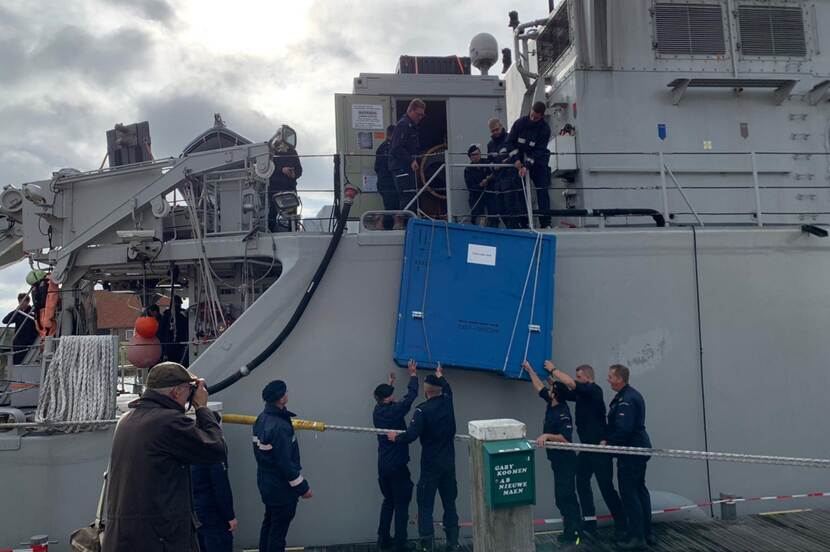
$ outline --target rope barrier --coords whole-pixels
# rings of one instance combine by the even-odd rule
[[[717,452],[676,449],[646,448],[570,443],[546,442],[544,446],[538,448],[622,455],[629,455],[745,463],[817,468],[830,468],[830,459]],[[323,422],[295,418],[291,421],[295,429],[321,432],[328,431],[384,435],[388,433],[400,433],[404,431],[369,427],[328,424]],[[95,425],[105,425],[117,423],[117,418],[108,420],[86,421],[82,420],[59,422],[48,421],[19,423],[0,423],[0,429],[17,429],[59,427],[72,424]],[[256,416],[233,414],[229,413],[222,416],[223,423],[230,424],[253,425]],[[471,439],[470,435],[456,434],[455,439],[465,441]],[[527,440],[535,446],[535,441]]]

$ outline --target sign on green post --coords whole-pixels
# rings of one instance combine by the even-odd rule
[[[502,440],[482,443],[483,461],[485,480],[485,493],[488,506],[494,509],[535,504],[535,473],[534,450],[531,444],[525,440]]]

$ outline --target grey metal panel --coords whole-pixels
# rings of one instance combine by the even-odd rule
[[[738,16],[741,51],[743,55],[752,56],[807,57],[807,41],[805,30],[803,8],[799,6],[743,4],[738,6]]]
[[[342,182],[340,186],[344,187],[349,183],[363,190],[363,176],[374,176],[374,154],[385,138],[385,127],[398,123],[394,118],[391,98],[386,95],[346,94],[335,94],[335,105],[336,145],[337,152],[345,154],[343,171],[348,182]],[[352,118],[352,106],[360,104],[375,105],[380,107],[383,113],[382,129],[354,129]],[[353,208],[353,213],[358,214],[368,210],[384,209],[380,194],[376,192],[365,192],[357,195]],[[359,133],[363,133],[363,141],[359,138]],[[364,141],[368,138],[369,142]]]
[[[28,542],[29,536],[48,533],[51,538],[58,540],[59,544],[49,546],[60,552],[69,552],[68,539],[71,532],[92,522],[95,516],[95,509],[101,488],[103,474],[107,466],[112,435],[111,429],[101,431],[44,437],[23,437],[20,451],[4,451],[0,445],[0,482],[4,490],[0,506],[0,541],[5,546],[13,546],[21,542]],[[0,434],[0,441],[10,437]]]
[[[736,231],[727,233],[703,231],[698,234],[706,401],[711,450],[830,458],[830,442],[819,434],[830,381],[827,363],[830,351],[826,328],[830,318],[830,291],[819,276],[830,270],[830,243],[793,229],[760,232]],[[826,487],[827,479],[824,470],[712,463],[712,491],[747,496],[775,495],[817,491]],[[814,505],[788,502],[788,508]],[[764,509],[780,509],[780,506],[760,505]],[[751,511],[749,505],[741,505],[741,512]]]
[[[659,54],[690,55],[723,55],[726,51],[724,32],[723,10],[720,4],[678,4],[663,2],[658,2],[655,7],[656,49]]]
[[[361,73],[354,81],[353,94],[359,94],[405,96],[409,98],[419,96],[427,97],[434,96],[502,96],[504,92],[504,85],[498,76],[458,75],[437,75],[387,74]]]

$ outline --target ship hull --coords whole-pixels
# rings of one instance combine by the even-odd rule
[[[830,458],[830,445],[817,431],[830,382],[826,364],[830,349],[825,329],[830,309],[830,294],[823,277],[830,272],[830,243],[792,229],[641,229],[637,230],[571,230],[558,232],[553,351],[556,364],[569,372],[578,364],[593,364],[608,403],[613,395],[604,379],[608,365],[619,362],[631,367],[632,383],[646,398],[648,429],[655,447]],[[402,233],[345,236],[318,291],[293,333],[274,356],[246,378],[211,399],[222,401],[225,413],[257,414],[261,408],[260,389],[273,378],[288,382],[289,408],[303,418],[344,425],[371,426],[372,389],[392,372],[406,373],[392,361],[402,260]],[[40,532],[62,541],[57,550],[66,550],[69,531],[92,521],[111,436],[111,430],[74,435],[22,438],[19,450],[0,450],[0,482],[4,498],[0,503],[0,545],[7,546]],[[360,433],[299,433],[304,476],[310,481],[315,497],[300,504],[288,538],[291,545],[315,545],[375,540],[380,497],[376,473],[376,437]],[[700,503],[723,492],[743,496],[776,495],[825,490],[823,470],[654,458],[648,466],[649,488]],[[292,258],[269,300],[277,314],[270,324],[242,332],[244,316],[195,365],[195,370],[210,381],[222,379],[255,354],[279,331],[309,280],[327,242],[319,236],[293,235],[278,243],[278,251]],[[446,369],[453,386],[459,432],[466,432],[468,420],[513,417],[527,423],[529,438],[541,432],[544,407],[528,383],[481,372]],[[236,546],[255,547],[263,509],[258,495],[249,426],[226,425],[229,467],[239,525]],[[537,453],[537,517],[554,517],[552,474],[543,453]],[[470,520],[470,486],[466,443],[456,445],[460,516]],[[420,448],[411,446],[413,477],[417,478]],[[12,435],[0,436],[0,448],[14,448]],[[597,510],[606,511],[597,492]]]

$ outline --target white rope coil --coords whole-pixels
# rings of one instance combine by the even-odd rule
[[[115,359],[116,347],[112,336],[63,336],[42,379],[36,416],[37,422],[45,425],[70,421],[74,423],[60,425],[61,431],[68,432],[82,431],[85,422],[111,420],[116,414],[117,372]]]

